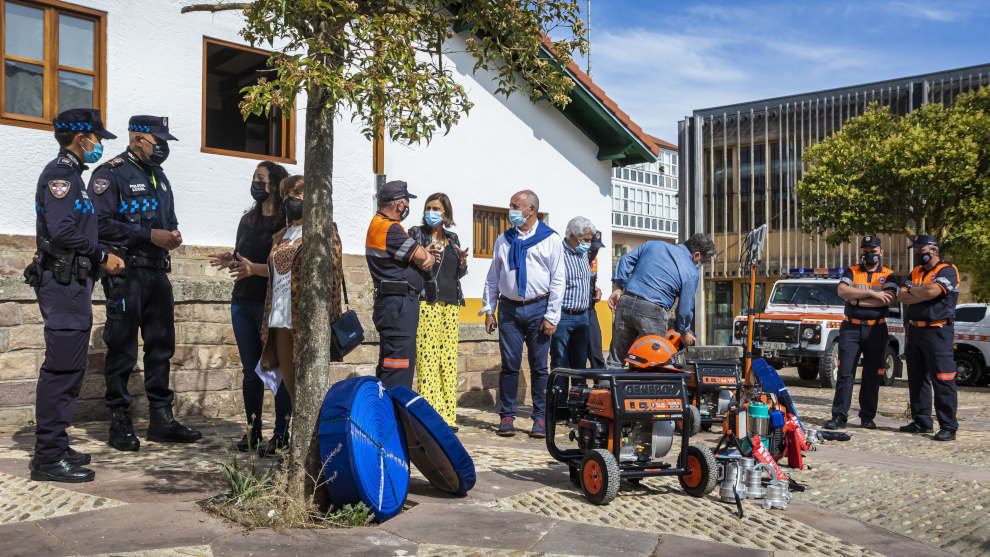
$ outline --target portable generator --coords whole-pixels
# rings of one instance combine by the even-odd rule
[[[735,392],[741,382],[740,367],[737,361],[688,360],[687,368],[691,373],[686,381],[691,397],[691,404],[697,408],[702,429],[709,430],[713,424],[722,424],[727,411],[735,400]]]
[[[675,423],[684,419],[689,400],[685,379],[691,375],[673,370],[661,373],[620,370],[583,370],[557,369],[550,372],[548,392],[547,448],[554,458],[568,465],[571,481],[582,489],[588,500],[596,504],[606,505],[618,494],[621,478],[637,484],[643,477],[677,475],[682,487],[690,496],[701,497],[711,492],[716,485],[716,465],[713,453],[706,445],[689,445],[690,431],[685,427],[675,434]],[[577,448],[560,448],[557,443],[557,425],[569,428],[568,438]],[[669,453],[677,437],[680,437],[680,452],[676,466],[659,459]]]

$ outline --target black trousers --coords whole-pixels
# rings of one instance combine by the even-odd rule
[[[416,358],[416,339],[419,316],[419,299],[409,293],[408,295],[380,295],[375,298],[373,310],[373,321],[380,338],[380,352],[375,375],[388,387],[402,385],[412,388],[413,374]]]
[[[44,464],[56,462],[64,458],[68,447],[68,437],[65,429],[70,426],[75,410],[85,371],[84,369],[72,371],[48,371],[42,368],[39,377],[36,390],[36,441],[34,459],[37,464]]]
[[[170,360],[175,350],[174,305],[171,285],[164,271],[146,268],[128,268],[125,277],[113,277],[102,279],[107,299],[107,319],[103,336],[107,349],[105,369],[106,381],[106,401],[109,408],[128,408],[132,399],[127,387],[129,378],[137,361],[138,335],[139,328],[144,342],[144,386],[151,408],[171,407],[174,396],[169,386]]]
[[[940,428],[949,431],[956,431],[958,424],[956,419],[957,401],[957,390],[955,381],[956,369],[953,353],[954,328],[951,324],[940,327],[909,327],[906,345],[906,353],[911,413],[915,423],[925,428],[932,428],[932,395],[934,390],[934,405]]]
[[[595,310],[595,303],[593,300],[588,310],[590,340],[588,350],[589,369],[603,369],[605,366],[605,360],[603,356],[602,343],[602,334],[597,314]]]
[[[886,323],[871,325],[861,324],[857,325],[850,322],[845,322],[841,326],[838,341],[838,370],[832,409],[832,414],[846,416],[850,408],[856,365],[859,355],[863,354],[862,376],[859,394],[859,417],[863,420],[872,420],[876,417],[878,402],[878,394],[885,372],[884,364],[888,338],[888,331]]]

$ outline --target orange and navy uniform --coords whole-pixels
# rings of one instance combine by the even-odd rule
[[[423,288],[423,276],[412,263],[412,256],[418,244],[410,237],[400,223],[378,212],[371,221],[366,238],[366,258],[370,273],[376,285],[381,281],[406,281],[412,289],[418,292]]]
[[[861,265],[856,264],[847,268],[840,279],[840,283],[844,283],[858,289],[877,291],[888,290],[897,291],[897,280],[890,268],[882,266],[876,271],[864,270]],[[886,318],[888,314],[888,307],[868,307],[858,306],[854,303],[846,302],[845,307],[845,317],[860,320],[874,320]]]
[[[956,417],[957,395],[955,382],[956,370],[953,351],[955,310],[959,283],[957,268],[951,262],[941,261],[928,271],[922,266],[915,267],[911,274],[911,286],[936,284],[942,292],[931,300],[910,304],[906,310],[908,329],[906,344],[906,357],[908,372],[910,406],[914,422],[927,429],[933,428],[931,416],[933,392],[936,415],[941,429],[955,432],[958,426]]]

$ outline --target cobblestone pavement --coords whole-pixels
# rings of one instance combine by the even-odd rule
[[[906,382],[882,388],[878,431],[859,429],[854,390],[849,442],[828,442],[806,456],[807,470],[784,470],[807,487],[787,510],[767,510],[746,500],[744,519],[735,518],[734,507],[720,502],[714,495],[696,500],[682,492],[675,478],[648,478],[637,486],[623,483],[619,496],[608,506],[592,506],[568,480],[567,467],[551,458],[543,441],[525,436],[531,425],[524,409],[516,423],[521,433],[509,440],[494,436],[497,415],[485,409],[459,408],[459,435],[474,459],[479,482],[466,499],[453,499],[437,494],[414,468],[408,509],[382,526],[330,532],[278,532],[267,530],[244,532],[203,513],[195,503],[222,490],[218,464],[228,461],[242,432],[240,424],[221,421],[199,422],[205,438],[194,446],[143,442],[144,423],[135,424],[143,443],[138,453],[120,453],[106,446],[107,424],[82,424],[69,430],[73,448],[91,454],[98,481],[87,484],[50,484],[27,481],[27,464],[34,444],[31,428],[0,432],[0,555],[132,555],[141,557],[327,553],[442,556],[643,555],[795,555],[987,555],[990,548],[990,405],[990,388],[961,389],[958,441],[938,444],[928,436],[899,434],[896,427],[905,423]],[[785,370],[785,379],[807,426],[817,428],[829,417],[832,393]],[[715,445],[716,433],[702,433],[691,442]],[[676,463],[676,450],[664,459]]]

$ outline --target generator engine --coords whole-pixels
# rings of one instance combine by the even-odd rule
[[[587,450],[602,448],[609,448],[614,418],[611,390],[584,386],[570,387],[567,401],[572,429],[570,435],[571,441],[576,441],[580,449]],[[645,463],[668,454],[673,444],[676,424],[672,421],[654,421],[645,419],[620,422],[613,425],[620,430],[621,443],[618,453],[620,463]]]

